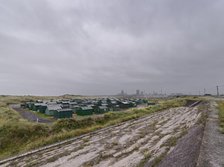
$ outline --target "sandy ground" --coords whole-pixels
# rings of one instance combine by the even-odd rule
[[[104,129],[94,134],[87,135],[72,142],[42,151],[13,161],[2,166],[33,166],[56,167],[87,167],[91,166],[100,167],[129,167],[142,166],[146,163],[152,163],[160,157],[173,150],[173,142],[182,136],[187,131],[196,124],[201,115],[201,114],[196,107],[179,107],[152,114],[152,115],[136,120],[128,121],[118,126]]]
[[[205,129],[204,134],[201,150],[200,157],[199,155],[198,167],[224,167],[224,134],[221,134],[219,130],[218,119],[218,112],[216,108],[217,104],[214,100],[211,104],[211,109],[209,113],[208,118]]]

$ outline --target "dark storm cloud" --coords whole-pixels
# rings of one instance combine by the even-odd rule
[[[1,94],[61,94],[65,93],[84,94],[113,94],[123,89],[133,93],[135,89],[141,89],[147,91],[158,91],[162,88],[168,92],[190,92],[194,93],[205,88],[213,88],[217,84],[223,84],[222,74],[224,61],[223,57],[224,49],[223,45],[224,41],[224,2],[220,0],[199,0],[195,1],[165,0],[115,0],[111,1],[99,0],[19,0],[0,0],[0,72]]]

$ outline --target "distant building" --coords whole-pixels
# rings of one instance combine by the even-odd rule
[[[140,90],[136,90],[136,95],[140,95]]]

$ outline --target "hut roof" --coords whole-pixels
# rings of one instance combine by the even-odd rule
[[[61,106],[62,105],[49,105],[47,106],[48,110],[58,110],[62,109]]]

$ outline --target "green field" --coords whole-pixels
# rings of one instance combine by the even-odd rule
[[[41,124],[29,122],[25,120],[15,111],[9,108],[8,105],[14,103],[19,103],[27,100],[44,99],[51,99],[56,97],[38,97],[24,96],[20,97],[10,96],[1,96],[0,99],[0,159],[2,159],[16,154],[25,152],[29,150],[37,148],[73,137],[112,125],[113,125],[129,120],[138,118],[165,109],[173,107],[183,106],[187,100],[181,98],[177,99],[169,100],[159,100],[157,105],[149,107],[142,109],[131,109],[126,111],[114,112],[109,112],[103,115],[95,117],[90,117],[74,119],[62,119],[57,121],[53,124]]]

